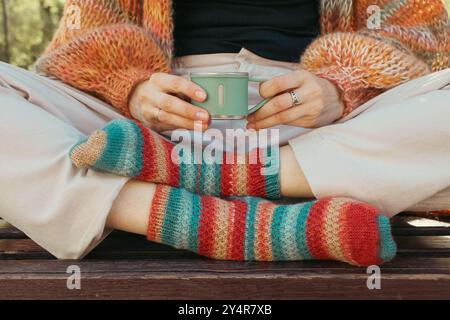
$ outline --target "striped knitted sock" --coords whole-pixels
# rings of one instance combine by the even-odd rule
[[[185,159],[185,161],[173,161],[172,155],[175,145],[151,130],[134,121],[128,120],[115,120],[102,129],[95,132],[88,138],[78,143],[71,151],[70,155],[73,162],[78,168],[90,168],[154,183],[165,184],[175,187],[180,187],[192,192],[224,197],[231,196],[255,196],[272,199],[280,199],[280,192],[278,168],[270,175],[260,174],[265,167],[266,160],[270,155],[270,149],[257,149],[245,155],[245,164],[237,164],[237,154],[223,153],[221,157],[223,164],[207,164],[202,158],[200,164],[193,162],[193,156],[192,152],[183,151],[176,155],[177,160]],[[234,163],[229,162],[230,157],[234,159]]]
[[[223,260],[254,261],[308,260],[313,259],[337,260],[360,266],[379,264],[393,259],[396,253],[396,245],[392,237],[389,219],[381,214],[372,206],[346,198],[330,198],[318,201],[293,205],[278,205],[262,199],[253,197],[225,200],[209,196],[201,196],[179,189],[161,185],[157,189],[150,212],[148,231],[148,240],[191,251],[207,257]]]

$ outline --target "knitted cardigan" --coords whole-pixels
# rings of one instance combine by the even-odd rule
[[[407,81],[450,66],[450,31],[447,13],[442,0],[320,0],[321,34],[305,51],[300,60],[301,67],[334,83],[340,90],[347,114],[370,99],[391,88]],[[95,95],[117,108],[123,115],[130,116],[128,105],[130,93],[137,84],[147,79],[155,72],[170,72],[173,56],[173,34],[172,0],[68,0],[62,21],[50,45],[37,63],[37,68],[40,72],[57,78],[75,87]],[[378,28],[367,28],[370,8],[374,4],[380,9],[380,23]]]

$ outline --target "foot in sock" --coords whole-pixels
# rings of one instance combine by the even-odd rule
[[[245,155],[245,164],[237,164],[237,156],[225,153],[221,156],[223,164],[206,164],[202,159],[200,164],[194,163],[192,154],[177,155],[182,161],[172,161],[174,144],[139,123],[129,120],[115,120],[102,129],[95,132],[88,138],[75,145],[71,151],[70,158],[78,168],[88,168],[134,178],[144,181],[169,185],[175,187],[180,187],[192,192],[224,197],[231,196],[254,196],[271,199],[280,199],[280,189],[278,173],[267,175],[262,174],[270,149],[257,149]],[[232,158],[236,161],[228,161]]]
[[[392,259],[396,253],[396,245],[392,237],[389,219],[381,214],[372,206],[346,198],[330,198],[312,202],[293,205],[278,205],[259,198],[251,197],[225,200],[209,196],[200,196],[181,189],[159,185],[154,197],[150,213],[147,238],[152,241],[191,251],[210,258],[224,260],[247,261],[276,261],[299,260],[336,260],[359,266],[377,265]]]

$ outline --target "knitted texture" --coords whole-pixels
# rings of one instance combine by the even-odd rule
[[[312,43],[301,59],[301,67],[333,82],[341,91],[347,114],[370,99],[395,86],[428,73],[450,67],[450,31],[447,14],[442,0],[320,0],[320,5],[322,36]],[[155,72],[170,72],[173,48],[172,0],[68,0],[66,10],[60,26],[46,52],[37,63],[38,70],[62,80],[78,88],[99,96],[129,116],[128,103],[130,94],[135,86]],[[380,24],[373,29],[367,28],[369,18],[368,9],[377,5],[380,11]],[[79,28],[73,26],[74,6],[78,9],[80,24]]]
[[[314,41],[301,59],[301,66],[317,75],[333,82],[340,90],[345,105],[344,116],[372,98],[391,88],[415,78],[450,67],[450,30],[448,22],[448,14],[441,0],[400,0],[391,1],[355,0],[351,1],[321,0],[321,20],[323,36]],[[379,25],[372,29],[368,29],[369,16],[368,8],[376,6],[380,9]]]
[[[193,194],[184,190],[161,185],[157,187],[150,212],[147,237],[151,241],[166,244],[176,248],[188,250],[213,259],[244,261],[274,261],[319,259],[326,260],[336,260],[359,266],[378,265],[392,259],[396,253],[396,245],[392,237],[389,219],[381,215],[374,207],[345,198],[330,198],[312,202],[293,205],[277,205],[266,200],[251,197],[228,200]]]
[[[256,149],[242,156],[242,162],[236,153],[223,153],[218,159],[218,163],[214,161],[206,161],[202,156],[197,162],[192,148],[177,148],[169,141],[137,122],[130,120],[115,120],[102,129],[95,132],[90,137],[79,142],[71,151],[71,159],[77,168],[89,168],[134,178],[144,181],[180,187],[192,192],[225,197],[230,196],[255,196],[272,199],[280,198],[280,189],[278,171],[279,154],[269,154],[279,150],[263,149]],[[266,166],[271,166],[272,175],[265,175]],[[268,163],[267,159],[276,159],[275,163]]]

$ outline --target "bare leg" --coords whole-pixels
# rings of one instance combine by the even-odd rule
[[[108,227],[119,230],[137,234],[146,235],[149,217],[150,208],[156,189],[156,185],[149,183],[133,180],[126,184],[115,201],[112,207],[107,223]]]
[[[293,151],[290,146],[283,146],[280,151],[280,176],[281,192],[284,197],[301,198],[310,198],[314,197],[310,186],[303,172],[296,159]]]

